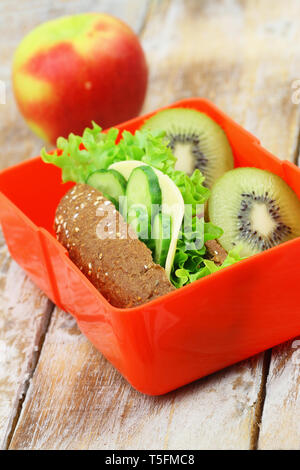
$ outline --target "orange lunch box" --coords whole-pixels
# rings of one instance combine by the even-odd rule
[[[204,376],[263,351],[300,334],[299,270],[300,237],[249,258],[141,306],[128,309],[121,309],[111,306],[72,262],[63,246],[56,240],[53,229],[54,214],[61,198],[73,183],[61,184],[61,171],[56,167],[45,163],[38,157],[0,172],[0,218],[4,235],[11,255],[53,302],[76,318],[79,328],[89,339],[135,388],[141,392],[152,395],[163,394]],[[268,170],[282,177],[300,197],[300,170],[292,163],[280,160],[261,147],[258,140],[234,122],[207,100],[195,98],[179,101],[168,107],[188,107],[204,112],[220,124],[226,133],[232,147],[236,166],[250,166]],[[117,126],[121,133],[124,129],[133,132],[143,124],[144,120],[155,113],[151,113]]]

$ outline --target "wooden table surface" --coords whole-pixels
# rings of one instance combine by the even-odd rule
[[[1,239],[0,254],[0,447],[12,449],[300,449],[300,354],[300,341],[292,341],[161,397],[149,397],[136,392],[83,336],[70,315],[59,310],[38,290],[9,256],[5,243]],[[2,0],[0,4],[0,79],[6,83],[6,104],[0,104],[0,167],[4,168],[38,154],[43,143],[29,131],[18,112],[13,98],[10,79],[12,53],[22,37],[36,25],[57,16],[85,11],[102,11],[112,13],[126,21],[139,35],[146,53],[150,71],[150,80],[144,108],[145,112],[184,97],[201,96],[208,98],[259,138],[264,146],[281,158],[297,161],[299,152],[300,112],[295,100],[297,93],[292,87],[294,81],[300,78],[300,0],[117,0]]]

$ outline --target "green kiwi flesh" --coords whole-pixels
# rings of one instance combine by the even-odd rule
[[[142,128],[152,130],[164,130],[170,146],[177,160],[175,168],[191,175],[197,167],[205,177],[205,185],[210,188],[215,180],[227,171],[232,169],[234,165],[232,151],[226,135],[222,128],[214,121],[204,113],[188,108],[174,108],[159,112],[147,120]]]
[[[263,251],[274,246],[300,236],[300,201],[295,192],[278,176],[267,171],[254,168],[237,168],[226,173],[215,183],[211,191],[208,207],[210,221],[223,229],[224,233],[219,240],[220,243],[227,252],[235,246],[241,246],[241,256],[249,256]]]

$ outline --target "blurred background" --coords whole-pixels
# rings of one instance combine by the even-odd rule
[[[64,15],[89,11],[106,12],[116,16],[130,25],[139,37],[145,52],[149,68],[149,83],[143,111],[149,111],[178,99],[193,96],[202,96],[211,100],[258,137],[265,146],[280,157],[295,160],[298,150],[299,107],[292,100],[294,83],[300,76],[299,64],[300,60],[300,2],[295,0],[198,0],[24,0],[0,0],[0,29],[1,35],[0,58],[0,78],[5,84],[6,104],[0,104],[0,142],[1,146],[0,167],[2,168],[38,154],[43,142],[30,131],[17,109],[12,91],[11,68],[13,53],[24,36],[40,23]]]

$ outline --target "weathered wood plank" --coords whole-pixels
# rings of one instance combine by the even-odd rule
[[[130,0],[125,2],[121,0],[70,0],[66,1],[30,0],[23,2],[16,0],[1,0],[0,5],[0,29],[2,40],[2,46],[0,50],[0,80],[4,81],[6,90],[6,104],[0,104],[0,145],[1,149],[0,164],[0,169],[18,163],[23,160],[38,155],[44,143],[30,131],[18,110],[13,95],[11,81],[11,64],[14,51],[24,36],[36,26],[41,23],[59,16],[90,11],[96,11],[110,13],[125,21],[138,33],[143,26],[148,7],[148,0]]]
[[[43,376],[50,367],[44,350],[31,390],[32,396],[38,397],[36,402],[31,401],[29,394],[11,448],[215,448],[251,448],[256,430],[256,418],[257,404],[260,399],[263,356],[234,367],[184,388],[165,397],[155,398],[144,397],[131,389],[106,362],[101,361],[101,369],[95,379],[91,377],[85,385],[90,391],[88,397],[79,393],[86,404],[76,407],[74,400],[69,408],[70,397],[75,391],[60,388],[59,395],[52,396],[47,415],[47,438],[43,437],[45,429],[43,416],[41,432],[27,432],[34,424],[49,401]],[[239,79],[248,73],[254,74],[261,60],[260,54],[248,72],[245,64],[240,64],[232,70],[236,51],[236,43],[240,33],[243,13],[234,2],[230,2],[224,16],[224,4],[214,2],[214,8],[209,6],[213,2],[184,2],[152,2],[152,10],[143,34],[143,43],[147,53],[150,66],[150,83],[145,110],[149,110],[185,96],[202,95],[212,98],[229,113],[244,123],[245,103],[255,99],[256,93],[251,89],[235,89]],[[64,371],[65,359],[61,362],[58,357],[50,359],[55,365],[55,372],[59,371],[59,382],[64,382],[64,377],[70,376],[74,380],[74,372]],[[99,364],[99,356],[92,360],[89,351],[84,360],[82,352],[74,362],[76,370],[90,366],[94,361]],[[79,422],[76,433],[66,431],[62,434],[61,424],[57,424],[64,416],[73,428]],[[46,342],[55,344],[62,330],[53,324],[52,335]],[[227,46],[224,55],[220,53],[215,55],[224,40]],[[228,28],[238,25],[237,29],[232,28],[232,37],[226,42]],[[59,353],[68,356],[74,345]],[[108,413],[114,426],[105,425]],[[59,443],[50,437],[58,434],[62,436]],[[251,130],[256,131],[259,126],[256,121]],[[228,80],[233,72],[232,85]],[[240,103],[240,109],[236,105],[237,99]],[[236,109],[242,110],[241,114],[236,113]],[[75,340],[71,336],[70,345]],[[214,19],[217,13],[218,24]],[[206,51],[207,44],[212,48]],[[108,383],[105,377],[112,378]]]
[[[28,382],[34,368],[39,350],[40,342],[48,322],[52,307],[49,301],[32,283],[25,275],[23,271],[11,260],[1,234],[0,261],[0,449],[5,448],[10,431],[20,403],[26,390]]]
[[[194,15],[186,19],[183,2],[177,2],[172,11],[172,15],[167,11],[161,21],[165,26],[161,35],[158,34],[160,27],[159,23],[152,22],[158,33],[153,35],[150,29],[145,31],[144,45],[152,51],[152,74],[148,96],[154,97],[154,108],[186,96],[203,96],[212,100],[226,112],[261,139],[263,145],[280,157],[296,161],[299,151],[299,106],[294,98],[297,91],[292,86],[295,80],[299,79],[298,63],[299,59],[299,34],[298,21],[300,10],[299,2],[293,0],[284,4],[279,1],[261,1],[256,2],[231,0],[224,2],[197,2],[189,2],[194,4]],[[294,363],[295,351],[291,352],[291,342],[274,350],[272,357],[260,438],[259,443],[260,448],[299,448],[299,398],[300,370]],[[167,46],[165,39],[171,36],[173,43],[172,51]],[[173,35],[175,22],[182,25]],[[147,101],[146,106],[147,110],[151,108],[152,102]],[[193,30],[193,41],[190,40],[191,34],[189,30]],[[275,371],[280,363],[280,373]]]
[[[262,418],[262,423],[259,438],[259,449],[271,449],[300,450],[300,337],[292,341],[273,349],[266,389],[266,395]]]
[[[48,300],[29,280],[17,265],[10,258],[6,248],[1,238],[0,267],[0,448],[5,447],[22,398],[27,388],[27,383],[39,352],[39,343],[49,319],[49,313],[52,307]],[[0,144],[1,148],[0,163],[0,168],[6,167],[39,153],[42,143],[27,127],[18,111],[13,97],[10,78],[12,55],[22,37],[34,27],[40,23],[58,16],[86,11],[102,11],[117,15],[133,27],[137,34],[142,27],[148,6],[148,1],[131,0],[125,3],[121,0],[116,0],[112,2],[105,0],[94,1],[90,0],[83,2],[76,0],[66,2],[42,0],[32,0],[21,3],[16,0],[5,0],[0,3],[0,25],[1,37],[6,39],[0,50],[0,80],[4,81],[6,94],[6,104],[0,104]]]
[[[161,397],[149,397],[141,394],[130,387],[125,381],[80,333],[74,320],[63,312],[56,310],[52,318],[51,325],[47,333],[40,359],[28,392],[23,410],[11,444],[11,449],[187,449],[223,447],[228,448],[249,447],[249,437],[255,417],[256,390],[259,386],[260,362],[255,357],[252,362],[252,367],[246,362]],[[231,437],[240,434],[238,441]]]
[[[234,119],[256,135],[264,146],[281,158],[294,160],[299,126],[299,107],[291,101],[294,92],[291,85],[296,79],[300,79],[298,66],[300,58],[300,32],[299,23],[300,5],[297,0],[282,1],[278,0],[227,0],[217,1],[178,0],[160,3],[153,9],[153,14],[143,36],[143,42],[151,65],[149,86],[145,110],[151,110],[185,97],[202,96],[211,100]]]
[[[11,446],[15,449],[32,448],[83,449],[178,448],[250,448],[254,445],[262,390],[263,362],[262,356],[242,363],[163,397],[152,398],[136,393],[78,332],[73,322],[61,312],[56,312],[51,325]],[[300,6],[296,0],[291,0],[288,8],[280,1],[261,0],[256,2],[231,0],[219,2],[190,0],[186,2],[175,0],[168,2],[151,2],[151,11],[143,33],[143,41],[150,67],[150,81],[145,112],[186,96],[201,95],[211,99],[234,118],[261,138],[264,145],[281,157],[294,158],[298,129],[298,109],[291,101],[291,81],[297,78],[295,66],[299,55],[297,46],[299,32],[296,27]]]

